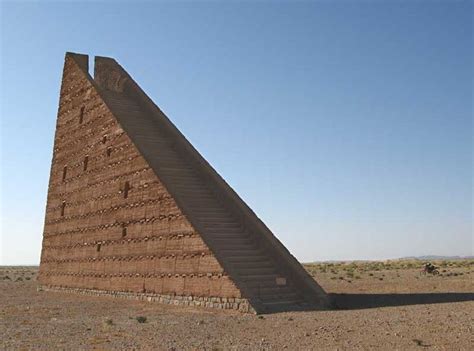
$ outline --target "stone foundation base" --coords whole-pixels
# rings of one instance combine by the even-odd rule
[[[247,299],[239,298],[208,297],[169,295],[150,293],[138,293],[118,291],[110,291],[79,288],[73,288],[53,286],[39,286],[37,290],[40,291],[76,293],[91,296],[107,296],[111,297],[146,301],[172,305],[213,308],[229,310],[234,310],[245,313],[256,313],[252,306],[249,303]]]

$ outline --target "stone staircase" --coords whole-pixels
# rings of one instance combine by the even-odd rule
[[[262,246],[262,239],[257,236],[261,233],[255,233],[246,228],[239,214],[230,207],[196,164],[179,146],[158,118],[151,113],[144,110],[142,105],[124,93],[101,89],[101,95],[124,129],[140,150],[188,218],[200,233],[221,264],[242,292],[244,297],[248,298],[259,313],[308,309],[312,307],[312,303],[306,300],[294,283],[293,278],[279,269],[283,263],[271,256],[269,250]]]

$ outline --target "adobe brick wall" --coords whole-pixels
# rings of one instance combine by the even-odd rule
[[[39,275],[39,282],[48,288],[80,292],[97,291],[97,294],[133,294],[150,297],[152,301],[173,300],[161,296],[182,296],[175,301],[189,301],[183,297],[191,297],[190,301],[211,302],[204,299],[216,297],[242,300],[239,291],[179,208],[166,189],[138,151],[73,58],[66,56],[62,82],[47,202],[43,242]]]

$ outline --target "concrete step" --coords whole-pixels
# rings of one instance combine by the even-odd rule
[[[191,191],[205,191],[209,192],[205,185],[197,180],[185,180],[174,178],[171,182],[174,186],[186,191],[190,190]]]
[[[203,183],[200,187],[195,183],[188,183],[188,181],[185,181],[177,179],[174,179],[169,182],[171,183],[185,195],[190,194],[201,193],[205,193],[210,194],[208,195],[213,197],[211,198],[217,202],[218,200],[215,193],[205,185]]]
[[[242,244],[235,245],[237,244],[227,245],[222,243],[220,244],[215,244],[216,249],[221,250],[223,250],[231,248],[234,250],[240,251],[244,251],[252,249],[253,247],[248,245]],[[258,273],[260,273],[259,271]]]
[[[207,227],[216,228],[229,228],[227,227],[234,228],[241,228],[243,229],[241,224],[232,220],[231,218],[226,218],[223,220],[217,220],[201,219],[200,217],[200,221],[203,226],[207,228]]]
[[[159,170],[165,174],[170,174],[178,176],[183,175],[192,176],[196,176],[193,169],[183,165],[184,166],[176,167],[163,167]]]
[[[197,217],[202,221],[217,221],[228,220],[232,218],[230,214],[226,212],[223,212],[219,214],[217,213],[210,213],[206,214],[200,213]],[[232,219],[232,221],[236,221],[234,220]]]
[[[257,268],[261,267],[262,268],[274,267],[274,263],[269,260],[264,260],[266,261],[247,261],[237,262],[233,262],[233,267],[237,268],[235,269]]]
[[[276,274],[276,269],[273,267],[261,267],[255,266],[257,267],[247,268],[236,268],[236,272],[241,276],[250,276],[259,275]]]
[[[243,279],[244,284],[250,289],[255,289],[252,291],[258,291],[258,289],[275,289],[279,287],[276,283],[275,279],[259,280],[245,280]]]
[[[274,273],[270,274],[260,274],[246,275],[244,281],[249,282],[255,282],[253,281],[260,282],[264,282],[268,281],[275,282],[278,275]]]
[[[198,210],[203,208],[204,203],[206,202],[201,199],[197,198],[188,198],[185,200],[190,201],[186,204],[193,209],[193,212],[196,216],[199,219],[202,214],[205,218],[206,212],[202,211],[203,212],[198,212]],[[222,207],[214,203],[211,208],[210,207],[205,210],[208,210],[210,214],[219,214],[219,210],[226,211]],[[227,215],[227,212],[225,212],[225,215]],[[224,214],[224,212],[221,213]]]
[[[249,290],[253,293],[259,293],[263,296],[272,295],[282,295],[294,293],[296,292],[294,288],[291,286],[280,286],[276,285],[278,286],[263,286],[259,287],[259,286],[250,287]]]
[[[251,239],[251,238],[247,233],[237,232],[239,233],[233,232],[219,231],[211,233],[206,232],[206,236],[211,240],[216,240],[214,239],[223,240],[228,240],[237,239],[235,240],[242,239]]]

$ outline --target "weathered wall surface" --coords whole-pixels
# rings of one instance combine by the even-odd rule
[[[74,60],[67,55],[64,68],[48,195],[39,280],[44,285],[52,287],[176,295],[212,297],[239,298],[240,293],[208,248],[180,210],[163,185],[137,150],[102,100],[97,91]]]

